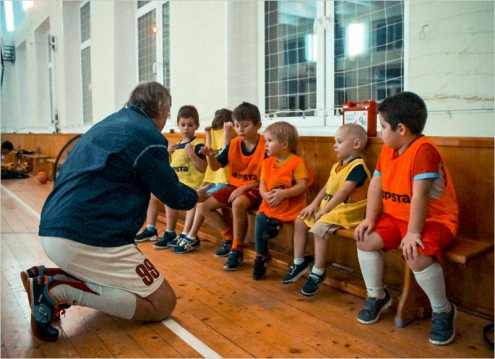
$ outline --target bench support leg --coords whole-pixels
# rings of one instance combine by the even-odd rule
[[[428,300],[422,289],[420,288],[415,279],[411,269],[405,263],[404,281],[403,290],[399,300],[395,320],[395,327],[403,328],[418,317],[418,313],[427,306]]]

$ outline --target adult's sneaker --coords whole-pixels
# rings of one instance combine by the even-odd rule
[[[38,277],[44,275],[46,267],[43,265],[38,266],[34,266],[24,271],[20,272],[21,280],[27,294],[29,291],[29,279]],[[70,308],[70,305],[65,305],[60,308],[55,309],[52,317],[51,322],[55,322],[60,320],[61,313],[64,314],[66,309]]]
[[[200,248],[200,239],[198,238],[193,239],[189,238],[187,236],[182,240],[181,240],[180,244],[174,247],[174,252],[177,253],[181,254],[190,252],[196,249]]]
[[[28,289],[27,293],[31,309],[31,326],[33,334],[40,340],[52,342],[58,339],[59,331],[50,325],[54,312],[58,309],[58,305],[48,292],[48,285],[52,282],[53,278],[48,276],[41,276],[28,279]]]
[[[358,313],[357,319],[360,323],[365,324],[371,324],[376,323],[379,319],[381,312],[391,306],[393,302],[393,299],[390,295],[386,289],[385,292],[385,297],[381,299],[376,298],[367,296],[363,309]]]
[[[307,296],[311,296],[315,295],[318,291],[320,286],[325,278],[326,274],[321,275],[321,276],[317,274],[312,272],[308,277],[308,278],[306,282],[301,291],[303,295]]]
[[[135,243],[140,243],[148,241],[156,241],[158,238],[158,234],[156,228],[152,230],[146,228],[135,236]]]
[[[314,257],[312,256],[306,256],[304,257],[304,261],[303,263],[298,265],[294,264],[292,264],[287,274],[281,283],[286,284],[294,282],[307,272],[309,271],[310,267],[314,262]]]
[[[254,264],[253,275],[253,279],[258,280],[260,280],[266,277],[267,267],[271,264],[272,258],[271,254],[269,253],[268,252],[267,256],[256,256]]]
[[[175,232],[165,232],[165,233],[163,236],[157,243],[153,244],[153,246],[155,249],[159,249],[159,250],[168,248],[170,247],[169,242],[173,241],[176,237],[177,236]]]
[[[234,249],[229,253],[227,261],[224,266],[224,269],[228,271],[234,271],[239,269],[243,262],[243,252]]]
[[[224,257],[228,256],[232,248],[233,241],[229,241],[224,239],[221,247],[215,252],[215,256],[218,257]]]
[[[437,313],[433,312],[432,317],[432,326],[429,338],[429,340],[432,344],[439,345],[446,345],[453,341],[455,336],[455,319],[457,315],[457,309],[455,305],[451,303],[451,311],[444,313]]]

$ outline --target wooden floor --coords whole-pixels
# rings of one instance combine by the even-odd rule
[[[155,251],[150,243],[140,244],[140,248],[152,261],[171,284],[178,296],[178,305],[172,317],[178,324],[222,357],[486,357],[493,357],[493,353],[483,341],[481,331],[489,321],[460,312],[456,322],[457,337],[452,344],[444,347],[434,346],[428,342],[430,320],[418,320],[404,329],[394,328],[394,314],[386,310],[377,324],[369,326],[361,325],[355,319],[362,304],[362,299],[326,286],[313,298],[304,298],[300,292],[304,279],[292,285],[280,284],[285,272],[270,266],[268,278],[256,283],[252,278],[252,260],[248,260],[238,272],[227,272],[222,269],[225,259],[216,259],[213,254],[217,246],[203,241],[200,251],[178,256],[169,250]],[[2,188],[1,297],[1,357],[203,357],[162,323],[144,324],[122,320],[87,308],[71,307],[58,325],[61,335],[56,343],[44,343],[33,338],[29,325],[30,311],[27,298],[19,276],[21,270],[36,264],[53,265],[43,252],[37,234],[39,220]],[[2,186],[10,190],[39,214],[52,185],[40,185],[33,177],[25,180],[3,181]]]

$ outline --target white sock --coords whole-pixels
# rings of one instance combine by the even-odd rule
[[[312,273],[319,275],[317,276],[322,276],[325,272],[325,270],[323,269],[315,268],[317,267],[313,266],[312,271]]]
[[[450,312],[451,306],[446,296],[445,282],[442,268],[438,262],[432,263],[432,265],[420,272],[413,272],[419,286],[423,289],[430,301],[433,312],[439,313],[444,312]]]
[[[156,229],[154,225],[148,224],[147,225],[146,229],[147,229],[152,232],[154,232]]]
[[[50,289],[50,293],[61,302],[64,302],[70,305],[75,305],[92,308],[125,319],[131,320],[135,313],[137,300],[135,294],[118,288],[111,287],[107,287],[91,283],[83,283],[90,289],[99,295],[65,284],[56,285]]]
[[[358,249],[358,258],[362,273],[365,284],[367,289],[368,295],[372,297],[381,299],[385,297],[385,293],[383,283],[383,270],[384,264],[381,252],[379,251],[368,252],[362,251]]]
[[[187,236],[187,238],[194,241],[194,239],[195,241],[197,237],[195,236]]]
[[[168,229],[167,228],[166,233],[173,234],[175,235],[177,233],[173,230],[170,230]]]
[[[294,264],[299,265],[303,264],[304,262],[304,258],[294,258]]]

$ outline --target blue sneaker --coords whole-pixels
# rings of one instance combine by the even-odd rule
[[[380,299],[368,296],[365,300],[365,303],[363,308],[358,314],[357,320],[363,324],[371,324],[376,323],[379,319],[381,312],[391,306],[393,302],[393,299],[390,295],[386,289],[385,291],[385,297],[382,299]]]
[[[200,238],[192,239],[185,237],[178,245],[174,247],[174,252],[177,253],[181,254],[190,252],[196,249],[200,248]]]
[[[224,239],[221,247],[215,252],[215,256],[218,257],[224,257],[228,256],[232,248],[233,241],[229,241]]]
[[[321,276],[317,274],[312,272],[309,276],[306,283],[305,284],[302,289],[302,294],[306,296],[311,296],[315,295],[318,291],[321,284],[325,278],[325,273]]]
[[[310,267],[310,265],[314,263],[314,257],[310,256],[306,256],[304,257],[304,261],[301,265],[292,264],[289,270],[289,271],[281,283],[286,284],[294,282],[307,272],[309,271]]]
[[[243,262],[243,252],[234,249],[229,253],[227,262],[225,263],[223,268],[228,271],[235,271],[239,269]]]
[[[166,232],[165,233],[163,236],[157,243],[153,244],[153,247],[156,249],[160,249],[158,250],[169,248],[169,242],[173,241],[176,237],[176,233],[174,232],[170,233]]]
[[[177,236],[172,240],[168,242],[168,247],[175,247],[179,245],[185,240],[186,236],[185,234],[181,234]]]
[[[453,341],[455,336],[455,329],[454,322],[457,315],[457,309],[455,305],[451,304],[452,308],[451,308],[450,312],[444,313],[437,313],[433,312],[432,317],[432,326],[429,338],[429,340],[432,344],[439,345],[446,345]]]
[[[140,243],[148,241],[156,241],[158,238],[158,234],[156,228],[152,230],[150,230],[146,228],[135,236],[135,243]]]
[[[59,331],[50,325],[54,312],[60,308],[48,292],[48,286],[53,280],[53,278],[48,276],[40,276],[38,277],[28,279],[28,297],[31,308],[31,326],[33,334],[40,340],[52,342],[58,339]]]

